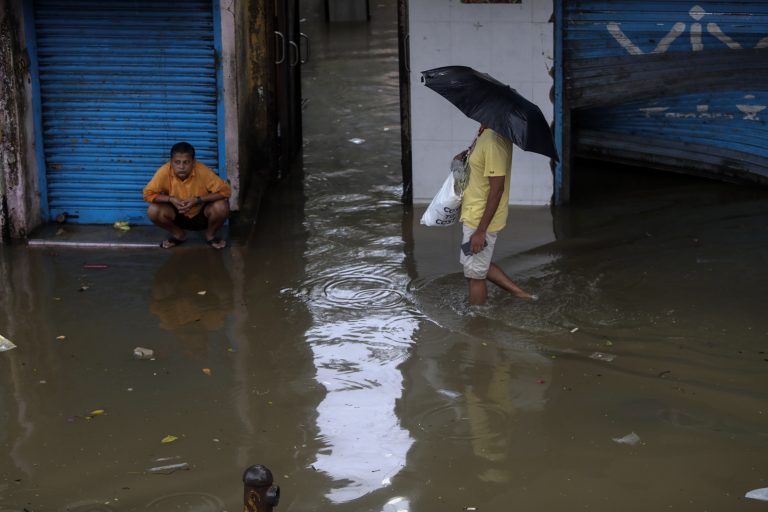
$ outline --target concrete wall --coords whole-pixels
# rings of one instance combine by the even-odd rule
[[[553,0],[522,0],[520,4],[464,4],[457,0],[409,0],[412,152],[414,203],[429,202],[439,188],[447,174],[451,157],[468,146],[477,132],[478,123],[468,119],[457,109],[436,93],[426,88],[421,82],[421,71],[448,65],[466,65],[491,75],[512,87],[539,106],[550,123],[554,117],[553,93],[554,81],[552,69],[554,65]],[[516,147],[513,156],[510,203],[522,205],[544,205],[550,203],[553,192],[553,177],[549,159],[534,153],[527,153]]]

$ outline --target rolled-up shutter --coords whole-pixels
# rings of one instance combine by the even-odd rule
[[[719,179],[768,183],[768,50],[768,3],[762,0],[734,0],[721,2],[672,0],[639,2],[632,0],[568,0],[564,5],[564,62],[566,103],[571,112],[573,155],[703,175]]]
[[[111,223],[118,219],[146,223],[142,189],[157,168],[168,160],[170,147],[177,141],[186,141],[195,146],[198,159],[219,172],[219,150],[217,64],[214,40],[214,12],[211,0],[177,2],[169,0],[34,0],[34,7],[45,163],[45,205],[50,219],[66,211],[79,223]]]

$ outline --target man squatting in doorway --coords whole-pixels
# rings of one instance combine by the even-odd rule
[[[230,213],[228,199],[231,194],[230,186],[208,167],[195,159],[195,151],[193,146],[186,142],[179,142],[171,148],[169,161],[158,169],[143,191],[143,198],[150,203],[147,211],[148,216],[153,223],[169,232],[171,236],[160,244],[161,248],[168,249],[184,243],[187,237],[186,230],[205,231],[205,242],[215,249],[223,249],[228,243],[216,235]]]
[[[518,297],[531,300],[536,298],[521,289],[503,272],[500,267],[491,261],[497,237],[499,231],[505,227],[508,214],[509,186],[511,174],[512,150],[512,142],[485,126],[481,126],[474,147],[468,156],[469,180],[462,199],[461,218],[463,234],[460,260],[469,283],[469,303],[475,305],[484,304],[487,298],[487,290],[486,279]]]

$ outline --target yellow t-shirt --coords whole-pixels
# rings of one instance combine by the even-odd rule
[[[505,227],[508,214],[509,190],[513,146],[512,142],[487,127],[478,138],[474,148],[469,157],[469,180],[462,199],[461,222],[471,228],[477,228],[484,212],[490,187],[488,177],[505,176],[504,192],[496,212],[486,231],[491,232],[499,231]]]
[[[199,196],[203,196],[213,193],[219,193],[226,197],[231,197],[231,187],[202,162],[196,161],[190,175],[183,181],[176,177],[169,162],[160,167],[146,186],[143,191],[144,200],[151,203],[159,195],[164,194],[173,196],[179,199],[186,200]],[[202,210],[203,204],[191,208],[184,214],[191,219]]]

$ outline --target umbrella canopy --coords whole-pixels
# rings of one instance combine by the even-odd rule
[[[559,160],[550,129],[540,109],[509,86],[500,82],[489,75],[465,66],[447,66],[422,72],[422,80],[426,86],[443,96],[468,117],[488,127],[505,137],[524,150],[538,153]]]

